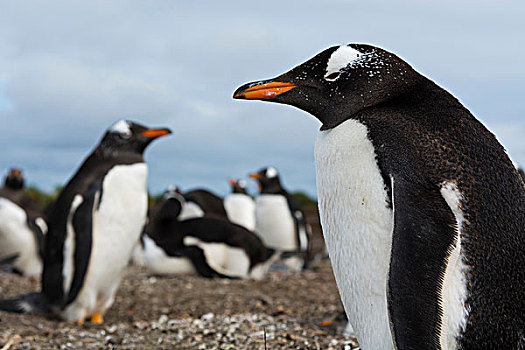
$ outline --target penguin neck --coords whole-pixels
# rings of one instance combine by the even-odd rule
[[[247,195],[247,193],[246,189],[236,186],[232,188],[232,193],[235,194],[243,194]]]
[[[440,109],[436,104],[439,104],[447,108],[454,107],[469,112],[456,98],[433,82],[425,77],[420,77],[423,79],[419,79],[408,87],[397,93],[389,96],[379,102],[369,105],[363,104],[359,107],[348,108],[342,113],[334,113],[327,118],[317,117],[322,123],[320,131],[330,130],[351,119],[359,120],[361,115],[370,110],[389,108],[387,109],[408,108],[423,108],[429,104],[434,106],[436,111]],[[427,113],[422,113],[420,118],[427,117],[436,121],[440,121],[441,115],[434,115]]]
[[[99,161],[106,161],[113,162],[116,164],[131,164],[135,163],[144,162],[143,154],[141,152],[137,152],[133,150],[121,149],[106,147],[102,148],[97,148],[93,153],[92,156],[99,159]]]
[[[13,188],[9,186],[6,185],[0,189],[0,197],[3,197],[8,199],[14,203],[18,204],[19,206],[24,196],[24,191],[22,187],[17,188]]]
[[[271,181],[263,186],[260,192],[262,194],[277,194],[286,195],[287,193],[283,188],[281,185],[279,178],[276,178]]]

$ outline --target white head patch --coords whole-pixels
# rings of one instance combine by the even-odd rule
[[[334,73],[339,73],[343,69],[359,59],[363,54],[360,52],[349,46],[341,46],[336,50],[334,51],[327,62],[326,73],[324,77],[326,80],[333,81],[337,80],[340,76],[338,75],[333,78],[326,78]]]
[[[240,188],[245,188],[247,184],[246,185],[246,181],[242,180],[239,180],[237,183]]]
[[[277,174],[277,170],[273,167],[268,167],[270,168],[267,168],[266,172],[266,176],[267,178],[271,178],[276,177],[278,173]]]
[[[113,133],[117,133],[127,137],[131,136],[132,132],[130,128],[130,126],[128,122],[124,120],[120,120],[111,126],[109,130]]]

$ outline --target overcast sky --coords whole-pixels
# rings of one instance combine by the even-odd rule
[[[494,132],[517,164],[525,165],[525,65],[525,1],[320,1],[316,0],[284,1],[4,1],[0,2],[0,120],[2,125],[0,171],[16,165],[24,170],[30,183],[48,191],[66,182],[109,125],[122,118],[139,121],[151,126],[167,126],[173,129],[174,135],[155,142],[145,153],[150,168],[149,187],[154,192],[161,192],[170,184],[177,184],[184,189],[205,186],[220,194],[228,192],[227,177],[241,177],[266,165],[274,165],[279,169],[288,188],[315,194],[315,173],[313,161],[313,147],[319,124],[312,116],[291,107],[275,104],[232,100],[232,93],[240,85],[253,80],[273,77],[304,61],[329,46],[350,43],[370,43],[395,52],[419,71],[450,91]]]

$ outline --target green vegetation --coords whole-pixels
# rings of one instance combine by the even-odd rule
[[[63,187],[57,187],[53,193],[47,193],[42,191],[36,187],[32,186],[30,186],[25,189],[26,194],[33,200],[42,208],[45,208],[55,200],[60,192],[62,188]]]
[[[294,198],[301,207],[316,206],[317,206],[317,201],[306,194],[307,193],[301,192],[294,192],[292,194]]]

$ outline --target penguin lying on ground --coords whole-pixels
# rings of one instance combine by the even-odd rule
[[[255,204],[253,199],[248,194],[246,188],[246,182],[243,180],[228,179],[233,192],[225,196],[224,201],[224,205],[229,221],[240,225],[253,232],[255,229]]]
[[[153,210],[143,238],[144,242],[144,263],[154,274],[168,274],[197,273],[202,276],[210,278],[214,277],[249,278],[260,279],[265,275],[271,263],[277,259],[278,254],[271,249],[267,249],[256,235],[239,225],[220,219],[209,217],[194,218],[178,221],[182,205],[178,198],[169,192],[156,206]]]
[[[41,210],[35,202],[24,193],[24,177],[21,170],[13,168],[9,172],[5,178],[4,185],[0,190],[0,260],[9,259],[14,272],[27,276],[33,276],[40,275],[42,271],[42,241],[47,229]]]
[[[178,202],[177,205],[177,213],[176,219],[180,221],[192,218],[203,217],[205,214],[201,207],[192,201],[187,201],[181,191],[177,187],[170,185],[167,191],[164,195],[164,198],[169,197]],[[145,250],[147,249],[151,251],[153,242],[146,235],[142,235],[140,240],[137,243],[133,251],[131,259],[131,263],[138,266],[146,266],[144,254]],[[152,211],[158,210],[159,206],[157,205]],[[146,247],[146,243],[148,243],[148,247]],[[185,259],[182,260],[186,263]],[[155,261],[159,261],[157,258]],[[151,263],[151,258],[149,263]],[[161,273],[157,271],[156,273]]]
[[[306,266],[310,257],[310,250],[311,230],[309,226],[306,222],[304,213],[291,195],[282,187],[277,170],[273,167],[269,167],[262,169],[256,173],[249,174],[251,178],[258,181],[260,192],[255,199],[255,208],[256,228],[255,232],[260,236],[265,245],[274,249],[281,250],[286,252],[283,256],[285,265],[292,271],[299,271]]]
[[[82,322],[89,317],[93,323],[103,323],[103,315],[113,302],[116,291],[135,244],[139,238],[146,220],[147,210],[147,168],[142,154],[152,140],[171,133],[168,129],[150,129],[132,122],[120,121],[109,128],[96,148],[87,158],[59,195],[48,216],[49,231],[46,236],[44,250],[44,263],[41,292],[24,295],[14,299],[0,301],[0,309],[19,313],[36,312],[47,313],[68,321]]]
[[[274,79],[249,83],[239,88],[233,96],[239,99],[258,99],[291,105],[311,113],[322,123],[315,147],[317,186],[322,225],[339,291],[351,324],[363,349],[516,349],[525,347],[525,189],[516,169],[495,137],[452,95],[415,71],[412,67],[392,53],[369,45],[351,44],[327,49],[311,59]]]

